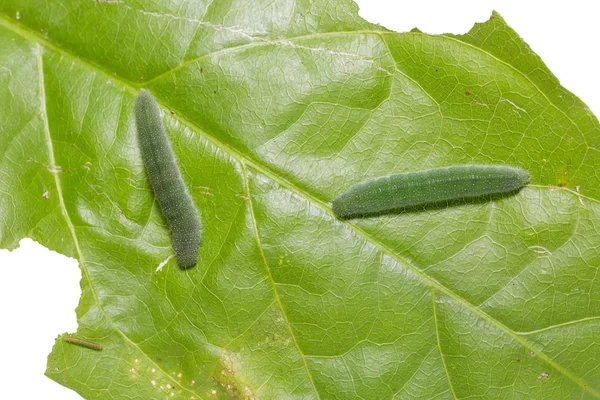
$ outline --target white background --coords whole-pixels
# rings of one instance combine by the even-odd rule
[[[600,115],[600,81],[598,57],[600,32],[600,6],[593,1],[573,0],[565,1],[487,0],[458,1],[438,0],[405,1],[399,0],[358,0],[361,17],[396,31],[407,31],[415,27],[427,33],[465,33],[477,22],[487,21],[493,9],[498,11],[543,60],[566,88],[580,97],[596,115]],[[58,333],[77,331],[75,311],[80,295],[79,282],[81,275],[76,261],[50,251],[28,239],[23,239],[20,248],[12,252],[0,249],[0,381],[3,399],[82,399],[79,395],[44,377],[46,358]]]

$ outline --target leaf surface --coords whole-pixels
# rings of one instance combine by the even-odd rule
[[[0,244],[13,249],[22,237],[31,237],[50,248],[78,259],[83,272],[78,337],[104,344],[100,353],[58,341],[49,357],[47,375],[90,399],[131,398],[437,399],[474,397],[563,399],[600,397],[600,204],[599,122],[580,100],[565,89],[526,44],[497,14],[463,36],[391,32],[358,18],[356,5],[348,1],[101,1],[57,0],[49,2],[6,0],[0,5],[0,110]],[[335,219],[329,202],[356,182],[382,175],[466,163],[514,165],[532,172],[532,184],[514,196],[351,221]],[[152,194],[137,145],[133,113],[135,94],[144,86],[157,97],[186,183],[203,218],[204,234],[198,267],[183,272],[172,260],[157,272],[157,267],[172,254],[170,235]]]

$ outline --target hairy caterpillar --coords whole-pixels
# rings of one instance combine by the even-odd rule
[[[492,194],[515,191],[528,183],[530,178],[527,172],[519,168],[497,165],[462,165],[387,176],[368,180],[353,186],[347,191],[334,200],[332,204],[335,214],[342,218],[378,213],[408,207],[429,204],[458,199],[479,197]]]
[[[99,351],[103,350],[103,345],[98,343],[92,342],[74,337],[70,336],[64,336],[62,341],[69,343],[94,350]]]
[[[176,162],[175,157],[162,122],[158,106],[152,95],[148,91],[142,90],[135,101],[135,115],[139,142],[145,166],[157,200],[171,230],[174,250],[178,264],[185,269],[197,264],[198,250],[201,239],[201,222],[199,214],[186,187]]]

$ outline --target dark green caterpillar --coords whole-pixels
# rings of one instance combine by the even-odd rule
[[[159,108],[153,96],[147,91],[142,90],[135,101],[135,115],[139,142],[146,169],[157,200],[171,230],[174,250],[178,264],[185,269],[197,264],[198,250],[201,239],[201,222],[199,214],[186,187],[176,162],[175,156],[173,152],[161,119]]]
[[[369,180],[353,186],[347,191],[333,201],[333,209],[336,215],[342,218],[346,218],[377,213],[414,206],[429,204],[458,199],[479,197],[492,194],[512,192],[526,185],[529,181],[530,177],[527,172],[519,168],[497,165],[462,165],[387,176]]]

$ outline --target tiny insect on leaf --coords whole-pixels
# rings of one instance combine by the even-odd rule
[[[83,347],[98,351],[99,351],[103,350],[103,346],[102,344],[89,341],[70,336],[65,336],[61,339],[65,342],[77,345],[81,347]]]

